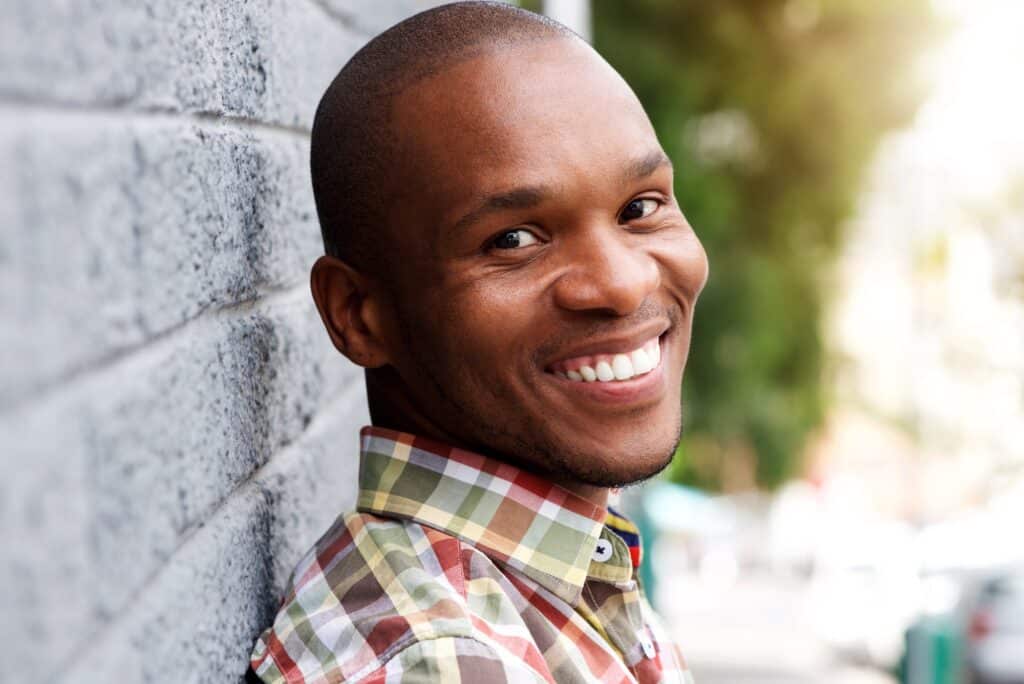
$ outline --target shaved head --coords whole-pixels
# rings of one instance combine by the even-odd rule
[[[537,42],[578,37],[566,27],[542,16],[498,2],[459,2],[424,11],[396,25],[371,40],[342,68],[321,99],[314,121],[311,146],[311,170],[314,195],[326,253],[362,270],[380,263],[381,250],[387,247],[388,205],[394,201],[396,177],[401,168],[392,108],[396,96],[421,80],[486,51]]]
[[[384,32],[351,59],[324,95],[314,125],[311,157],[314,189],[327,252],[313,266],[310,288],[335,347],[366,370],[367,395],[373,424],[435,439],[524,466],[599,502],[609,486],[647,478],[669,463],[682,425],[679,390],[689,342],[691,311],[708,272],[704,252],[674,198],[672,167],[642,106],[626,82],[592,47],[558,23],[501,3],[464,2],[426,11]]]

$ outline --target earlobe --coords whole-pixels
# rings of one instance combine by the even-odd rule
[[[388,355],[381,334],[377,297],[368,279],[342,260],[329,256],[321,256],[312,267],[310,284],[313,297],[325,327],[335,347],[352,362],[367,368],[378,367],[388,363]]]

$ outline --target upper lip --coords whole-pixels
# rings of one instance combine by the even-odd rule
[[[662,336],[670,327],[668,320],[658,319],[634,331],[600,338],[586,340],[585,342],[560,351],[544,365],[545,369],[549,369],[551,365],[577,357],[604,354],[628,353],[639,348],[650,339]]]

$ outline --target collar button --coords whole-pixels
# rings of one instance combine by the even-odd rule
[[[644,630],[638,635],[640,638],[640,644],[642,652],[647,659],[653,659],[657,653],[653,642],[648,634]]]
[[[613,548],[611,542],[608,540],[602,538],[598,540],[591,558],[597,562],[603,563],[609,560],[613,554]]]

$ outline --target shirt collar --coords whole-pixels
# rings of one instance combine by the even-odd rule
[[[630,549],[618,530],[620,517],[538,476],[501,461],[418,436],[369,425],[361,430],[358,511],[382,516],[406,519],[446,532],[473,545],[492,558],[520,572],[569,603],[575,605],[587,579],[618,583],[632,579],[633,564]],[[595,552],[600,539],[611,545],[611,554]]]

